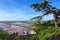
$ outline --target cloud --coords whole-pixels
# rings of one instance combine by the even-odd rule
[[[0,9],[0,21],[9,21],[13,20],[11,21],[16,20],[28,20],[33,17],[33,15],[29,15],[23,13],[25,12],[20,11],[20,9],[15,9],[14,12],[11,13],[4,10]]]
[[[0,2],[0,20],[4,21],[7,20],[27,20],[31,19],[31,18],[42,14],[40,11],[39,13],[32,11],[34,10],[30,9],[29,5],[28,7],[29,3],[27,6],[27,2],[25,6],[24,1],[22,1],[22,3],[17,2],[19,1],[13,0],[0,0],[1,4]],[[51,16],[49,16],[48,19],[51,19],[49,17]],[[23,2],[23,6],[22,4]],[[1,3],[1,1],[2,1],[2,2]],[[20,2],[21,2],[21,1],[20,0]],[[6,4],[5,5],[5,3],[6,3]],[[44,17],[44,19],[45,19],[45,18]]]
[[[3,10],[0,10],[0,20],[21,20],[17,18],[19,18],[19,16],[22,17],[24,15],[19,12],[20,13],[10,13]]]

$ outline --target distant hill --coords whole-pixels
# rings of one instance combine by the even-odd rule
[[[35,22],[33,21],[0,21],[0,23],[18,23],[16,22],[24,23],[31,22]]]

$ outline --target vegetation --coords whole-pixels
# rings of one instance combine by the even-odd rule
[[[58,21],[60,14],[60,9],[56,8],[57,7],[53,7],[49,4],[51,3],[49,2],[45,0],[41,3],[32,4],[31,7],[35,10],[39,12],[40,11],[42,11],[44,14],[42,16],[38,16],[31,19],[38,19],[39,22],[45,15],[53,14],[53,15],[55,22],[55,27],[58,27],[57,19]]]
[[[42,16],[38,16],[31,19],[35,19],[36,21],[37,22],[33,21],[35,22],[31,25],[35,26],[35,28],[33,28],[36,32],[36,34],[30,35],[24,35],[26,36],[22,35],[18,36],[17,34],[11,34],[11,35],[7,33],[7,32],[2,30],[1,28],[0,31],[0,40],[59,40],[60,34],[60,24],[59,26],[60,22],[59,17],[60,16],[59,12],[60,14],[60,9],[53,7],[49,4],[51,3],[49,2],[45,0],[41,3],[32,4],[31,7],[35,10],[39,12],[40,11],[44,12],[43,13],[43,15]],[[48,14],[53,14],[54,18],[54,20],[50,20],[46,22],[41,22],[40,20],[46,15],[50,15]]]
[[[53,36],[55,40],[55,36],[57,39],[58,40],[59,40],[57,37],[57,35],[60,35],[60,27],[56,27],[50,26],[46,27],[48,26],[44,26],[41,24],[42,25],[38,24],[34,24],[35,26],[34,30],[38,33],[34,35],[24,35],[26,36],[23,35],[19,36],[15,34],[11,34],[11,35],[6,32],[7,31],[0,30],[0,40],[52,40]]]

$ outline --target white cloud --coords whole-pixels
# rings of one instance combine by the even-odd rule
[[[17,18],[21,17],[25,16],[19,12],[18,14],[18,12],[14,13],[9,13],[3,10],[0,10],[0,18],[1,22],[3,20],[21,20]]]
[[[14,12],[11,13],[4,10],[0,9],[0,21],[4,21],[9,20],[7,21],[13,20],[11,21],[16,20],[28,20],[34,16],[35,15],[28,15],[23,13],[25,12],[23,12],[19,9],[15,9]]]

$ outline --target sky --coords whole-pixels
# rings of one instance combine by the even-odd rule
[[[32,4],[42,2],[44,0],[0,0],[0,21],[23,21],[21,20],[25,21],[23,20],[29,20],[33,17],[40,15],[44,14],[41,12],[35,12],[35,10],[34,10],[29,6]],[[60,8],[60,0],[49,0],[47,1],[52,2],[51,5],[55,7]],[[53,16],[51,15],[47,16],[46,16],[42,19],[44,20],[48,20],[53,19]]]

